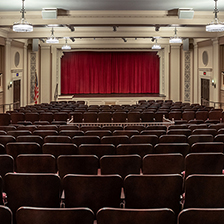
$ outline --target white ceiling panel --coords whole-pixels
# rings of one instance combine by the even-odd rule
[[[196,11],[209,11],[213,10],[214,6],[214,1],[212,0],[152,0],[25,0],[25,6],[26,10],[35,11],[40,11],[44,8],[62,8],[68,10],[168,10],[176,8],[192,8]],[[21,0],[0,0],[0,11],[15,11],[20,10],[21,6]],[[224,0],[218,0],[218,7],[220,11],[224,11]]]

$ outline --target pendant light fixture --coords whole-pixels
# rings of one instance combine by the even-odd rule
[[[66,36],[65,41],[65,45],[63,45],[61,49],[64,50],[70,50],[71,48],[71,46],[67,44],[67,40],[68,38]]]
[[[217,15],[219,11],[217,5],[217,1],[219,0],[214,0],[215,2],[214,15],[215,13],[214,21],[213,21],[209,24],[206,26],[206,31],[209,32],[220,32],[224,31],[224,23],[220,22]]]
[[[161,47],[158,43],[157,45],[157,37],[156,40],[155,38],[156,42],[152,47],[152,49],[157,50],[161,49]]]
[[[19,22],[13,24],[13,31],[18,32],[32,32],[33,30],[33,26],[25,20],[25,9],[24,4],[25,0],[22,0],[22,10],[21,8],[22,17]]]
[[[59,43],[59,41],[54,35],[54,30],[52,26],[51,35],[46,41],[46,43],[50,43],[54,44]]]
[[[178,37],[177,34],[177,30],[175,26],[175,32],[174,36],[170,38],[169,43],[182,43],[182,38]]]

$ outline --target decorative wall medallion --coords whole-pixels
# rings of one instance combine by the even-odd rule
[[[204,51],[202,54],[202,60],[204,65],[207,66],[208,64],[208,55],[207,51]]]
[[[20,55],[18,51],[17,53],[16,51],[14,60],[15,66],[15,67],[19,67],[18,66],[20,62]]]

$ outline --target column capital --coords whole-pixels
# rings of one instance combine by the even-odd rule
[[[5,42],[7,46],[8,45],[11,45],[12,39],[7,38]]]
[[[219,39],[218,38],[214,38],[212,39],[213,45],[218,45],[219,43]]]
[[[171,49],[179,49],[181,45],[182,44],[171,44],[170,47],[171,45]]]
[[[62,58],[64,56],[64,52],[62,50],[58,50],[58,54],[59,58]]]
[[[27,39],[24,43],[24,49],[27,49],[28,44],[28,40]]]

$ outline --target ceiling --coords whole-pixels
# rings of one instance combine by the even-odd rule
[[[26,20],[34,26],[34,31],[30,33],[17,33],[12,31],[12,26],[14,22],[18,22],[21,17],[20,11],[22,4],[22,0],[0,0],[0,36],[12,39],[36,39],[45,40],[50,34],[52,24],[59,24],[59,26],[54,28],[55,32],[55,36],[61,40],[65,37],[70,37],[76,44],[79,40],[84,45],[91,40],[96,44],[100,37],[99,46],[104,42],[111,43],[112,48],[117,42],[124,42],[122,38],[128,38],[128,43],[144,43],[149,41],[153,37],[158,37],[162,38],[159,42],[167,42],[170,37],[174,35],[174,26],[178,27],[178,36],[184,38],[199,39],[216,38],[223,36],[224,32],[220,33],[210,33],[205,31],[205,26],[213,20],[214,16],[213,10],[214,8],[214,0],[121,0],[25,0]],[[194,19],[181,19],[176,15],[170,15],[167,11],[180,8],[194,8]],[[54,8],[67,10],[68,14],[64,15],[60,15],[55,19],[43,19],[41,12],[43,8]],[[224,0],[218,0],[218,6],[219,12],[218,17],[224,22]]]
[[[192,8],[196,11],[209,11],[213,10],[214,6],[214,1],[212,0],[153,0],[25,0],[25,7],[27,11],[40,11],[44,8],[62,8],[68,10],[168,10],[176,8]],[[9,0],[7,1],[1,0],[0,5],[0,11],[16,11],[20,10],[22,0]],[[218,7],[220,11],[224,11],[224,1],[220,0],[218,3]]]

